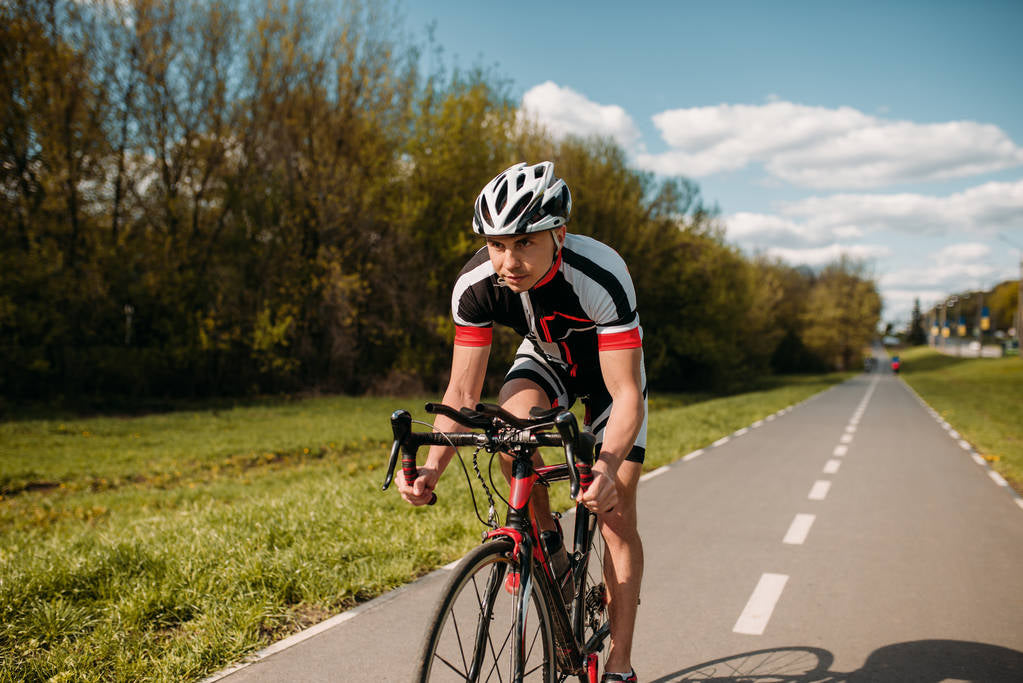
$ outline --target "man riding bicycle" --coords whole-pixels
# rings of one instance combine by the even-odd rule
[[[578,500],[598,515],[607,550],[605,569],[611,637],[603,681],[636,681],[631,664],[631,649],[643,568],[643,549],[637,526],[636,493],[646,446],[646,383],[635,291],[625,262],[611,247],[589,237],[566,233],[572,200],[566,183],[554,176],[553,163],[546,161],[534,165],[516,164],[494,178],[482,190],[475,203],[473,230],[487,241],[462,269],[453,289],[452,312],[456,326],[451,375],[442,403],[458,408],[476,406],[482,391],[495,323],[511,327],[524,337],[498,396],[502,407],[518,417],[528,417],[531,408],[570,407],[577,398],[586,397],[598,456],[593,466],[594,481]],[[397,479],[401,495],[414,506],[430,503],[439,477],[455,453],[451,447],[434,446],[411,487],[401,475]],[[546,540],[556,533],[546,489],[537,486],[531,499]],[[434,426],[437,431],[452,431],[458,425],[447,416],[437,415]]]

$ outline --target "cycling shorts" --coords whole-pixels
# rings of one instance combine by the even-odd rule
[[[586,384],[577,377],[573,377],[561,365],[551,362],[537,350],[530,340],[525,339],[518,349],[514,362],[505,377],[505,382],[515,379],[527,379],[539,385],[546,394],[552,406],[571,408],[577,399],[582,399],[586,407],[585,428],[595,436],[598,454],[602,443],[602,435],[611,413],[612,399],[602,380]],[[625,459],[639,464],[644,461],[647,436],[647,395],[645,371],[641,369],[641,381],[643,386],[644,414],[642,425],[631,450]]]

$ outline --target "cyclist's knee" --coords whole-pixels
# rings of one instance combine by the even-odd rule
[[[503,408],[514,415],[521,417],[529,417],[529,412],[534,406],[545,410],[550,408],[550,400],[544,390],[535,382],[522,378],[514,378],[505,383],[500,390],[499,401]]]

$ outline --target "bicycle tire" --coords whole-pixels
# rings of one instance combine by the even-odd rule
[[[521,587],[514,581],[508,581],[509,576],[517,575],[518,562],[513,557],[513,542],[503,538],[485,543],[468,553],[453,571],[433,615],[419,656],[417,681],[439,683],[449,681],[513,681],[515,668],[513,643],[515,607]],[[556,672],[553,632],[549,610],[538,589],[532,590],[523,650],[525,657],[522,680],[554,683]]]
[[[607,653],[607,644],[610,634],[608,610],[608,596],[604,576],[604,565],[606,557],[606,546],[598,525],[591,537],[590,548],[587,558],[585,577],[582,588],[583,602],[582,629],[582,641],[588,652],[598,655],[598,671],[603,671]],[[580,680],[585,683],[588,679],[581,676]]]

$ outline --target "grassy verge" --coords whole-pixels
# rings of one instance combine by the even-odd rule
[[[388,414],[397,407],[410,407],[420,419],[422,400],[336,397],[139,417],[12,421],[0,425],[0,681],[173,681],[198,679],[281,637],[375,596],[459,556],[478,541],[479,528],[462,475],[454,471],[443,479],[438,506],[425,511],[402,504],[395,491],[379,492],[389,435]],[[648,468],[658,467],[766,415],[811,396],[845,376],[788,378],[760,391],[722,398],[669,395],[651,399]],[[567,505],[567,493],[560,492],[555,504]]]
[[[1020,416],[1023,405],[1023,361],[1015,357],[996,359],[963,358],[943,355],[926,347],[919,347],[900,354],[902,375],[909,385],[963,435],[1017,491],[1023,494],[1023,429]]]

